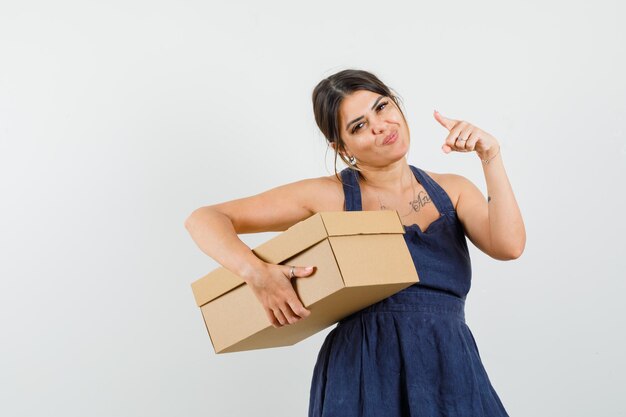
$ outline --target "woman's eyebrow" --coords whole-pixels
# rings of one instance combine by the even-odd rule
[[[362,119],[365,116],[361,116],[349,122],[346,126],[346,130],[348,130],[351,124],[352,124]],[[376,107],[380,100],[384,98],[385,96],[382,95],[378,97],[374,103],[371,108],[372,110]]]

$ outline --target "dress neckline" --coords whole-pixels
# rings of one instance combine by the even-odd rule
[[[410,225],[403,225],[406,230],[414,230],[418,233],[422,234],[426,234],[430,232],[440,224],[442,224],[451,207],[454,212],[452,204],[447,194],[429,175],[422,170],[409,164],[409,166],[419,184],[423,186],[426,192],[433,203],[439,214],[439,217],[430,223],[424,231],[416,222]],[[362,211],[361,189],[358,180],[358,172],[346,167],[341,173],[342,179],[348,183],[344,185],[344,192],[346,200],[346,211]]]

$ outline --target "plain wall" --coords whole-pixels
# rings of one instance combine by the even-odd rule
[[[65,1],[0,2],[0,414],[4,416],[306,416],[313,365],[329,328],[291,347],[215,355],[189,284],[220,265],[198,250],[182,223],[195,208],[254,194],[300,179],[334,174],[333,155],[314,122],[310,94],[319,80],[343,68],[371,70],[402,96],[412,135],[408,163],[430,171],[462,174],[486,192],[481,165],[475,154],[444,154],[440,147],[448,133],[433,117],[433,108],[450,118],[466,120],[494,135],[501,143],[502,157],[525,220],[528,238],[525,252],[517,261],[495,261],[472,246],[473,282],[465,312],[490,379],[510,416],[625,416],[626,359],[625,257],[626,207],[623,196],[626,162],[625,6],[615,1],[449,2],[271,2],[141,1],[107,2]],[[276,233],[240,235],[253,248]]]

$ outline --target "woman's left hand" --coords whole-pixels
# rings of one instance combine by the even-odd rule
[[[437,121],[450,132],[443,145],[442,148],[445,153],[449,153],[453,151],[464,152],[476,151],[481,160],[489,159],[498,152],[500,146],[497,140],[492,135],[465,121],[450,119],[443,116],[435,110],[434,116]]]

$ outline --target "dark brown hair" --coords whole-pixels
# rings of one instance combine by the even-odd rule
[[[339,116],[339,110],[341,103],[345,97],[358,90],[367,90],[388,97],[394,101],[404,118],[404,114],[399,106],[400,98],[374,74],[363,70],[347,69],[338,72],[320,81],[314,89],[312,94],[313,108],[316,122],[329,144],[336,143],[334,166],[336,176],[341,181],[337,172],[336,163],[339,155],[349,168],[357,171],[363,180],[365,180],[357,163],[352,165],[341,152],[345,152],[345,144],[340,135]]]

